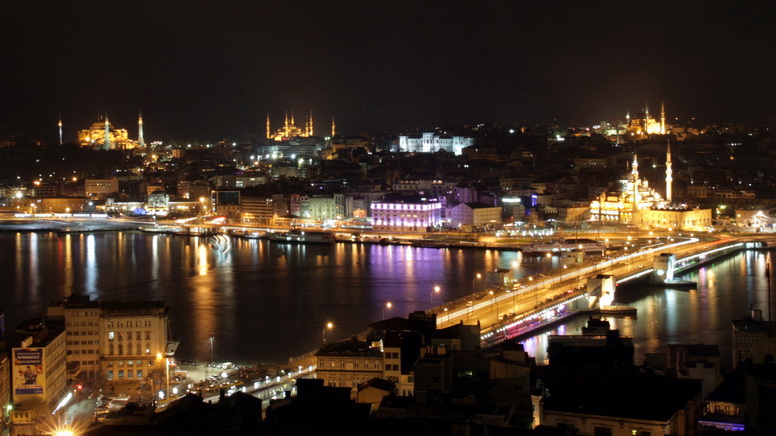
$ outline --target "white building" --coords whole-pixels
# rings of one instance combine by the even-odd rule
[[[34,426],[42,410],[35,407],[35,403],[39,402],[49,411],[53,411],[56,406],[64,397],[67,387],[65,331],[61,329],[51,328],[44,323],[30,325],[25,329],[16,331],[19,335],[19,342],[11,349],[12,357],[11,374],[13,403],[22,405],[11,410],[11,420],[18,434],[34,434]]]
[[[502,211],[501,207],[488,205],[483,203],[473,202],[459,204],[451,208],[449,227],[456,228],[463,226],[471,226],[477,228],[491,227],[499,225],[502,221],[501,217]]]
[[[411,136],[405,135],[399,135],[398,152],[421,153],[432,153],[441,150],[452,152],[456,155],[462,155],[462,149],[474,145],[474,139],[469,137],[440,135],[430,132],[426,132],[419,136],[415,135]]]
[[[373,230],[377,231],[398,232],[425,232],[432,228],[442,225],[442,204],[436,201],[432,201],[421,199],[403,199],[395,202],[389,202],[385,201],[372,203],[372,220]]]
[[[345,215],[345,198],[343,194],[335,194],[328,196],[329,195],[301,196],[301,214],[302,218],[322,221],[327,220],[341,220]]]

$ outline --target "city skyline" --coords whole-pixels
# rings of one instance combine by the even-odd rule
[[[759,121],[774,113],[768,98],[776,89],[769,77],[774,65],[772,41],[776,41],[768,21],[775,16],[773,4],[686,3],[654,8],[607,2],[585,5],[566,2],[492,3],[482,7],[435,2],[382,8],[372,5],[355,7],[329,3],[297,7],[275,3],[157,5],[115,2],[101,7],[18,4],[9,7],[1,29],[6,42],[0,75],[0,128],[3,135],[16,134],[55,143],[60,112],[66,130],[86,127],[96,113],[106,113],[130,128],[140,110],[144,111],[147,139],[195,138],[213,140],[247,134],[262,134],[267,110],[276,117],[286,110],[316,113],[316,131],[325,131],[331,115],[336,116],[339,132],[354,134],[369,131],[403,131],[464,123],[525,123],[556,119],[562,124],[579,125],[623,118],[626,111],[637,112],[647,99],[652,106],[665,99],[670,117],[713,119],[724,121]]]

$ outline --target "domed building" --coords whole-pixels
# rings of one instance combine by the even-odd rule
[[[107,115],[94,123],[87,129],[78,131],[78,141],[81,147],[88,147],[101,148],[106,150],[115,149],[131,149],[140,146],[138,142],[133,140],[129,139],[127,129],[116,129],[109,121]],[[142,128],[142,116],[139,121],[140,130]],[[142,129],[140,135],[142,138]]]
[[[690,208],[685,205],[672,203],[672,166],[670,144],[667,149],[666,172],[666,194],[664,198],[654,189],[649,186],[649,182],[639,176],[637,155],[634,154],[630,177],[619,181],[617,188],[604,191],[598,198],[591,202],[591,220],[632,225],[646,229],[662,229],[701,230],[708,229],[712,224],[711,209]]]

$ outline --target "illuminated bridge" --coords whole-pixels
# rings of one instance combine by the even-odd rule
[[[442,328],[462,322],[469,324],[479,322],[482,327],[482,340],[484,345],[496,343],[506,339],[522,337],[581,313],[595,313],[600,306],[612,304],[616,284],[641,278],[647,286],[680,286],[690,282],[673,281],[673,276],[744,249],[762,248],[768,246],[762,237],[756,241],[740,238],[702,242],[696,238],[676,238],[665,243],[648,247],[604,261],[578,265],[557,270],[536,280],[528,280],[479,293],[433,309],[437,316],[438,327]],[[601,281],[601,277],[612,276],[611,286]]]

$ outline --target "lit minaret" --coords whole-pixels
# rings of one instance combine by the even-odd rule
[[[635,212],[638,208],[638,204],[640,200],[639,195],[639,178],[638,169],[637,154],[634,153],[634,159],[632,165],[633,187],[633,211]]]
[[[284,133],[285,131],[284,136],[286,136],[288,131],[289,131],[289,124],[288,111],[285,112]]]
[[[672,201],[672,165],[670,143],[670,139],[667,146],[666,165],[666,179],[665,177],[666,185],[666,199],[670,204]]]
[[[336,132],[336,128],[334,116],[332,116],[331,131],[331,135],[332,139],[334,137]]]
[[[661,101],[661,132],[660,130],[661,135],[667,134],[666,133],[666,129],[665,112],[664,103],[665,102]],[[669,146],[669,157],[670,155],[670,144]]]
[[[649,128],[649,120],[650,118],[649,113],[648,102],[645,102],[645,108],[644,127],[644,133],[646,136],[649,132],[648,130]]]
[[[109,121],[107,113],[106,112],[105,121],[104,142],[104,147],[103,145],[104,150],[109,150],[111,149],[110,136],[110,132]]]
[[[271,128],[269,112],[267,112],[266,121],[266,138],[269,139],[271,138]]]
[[[314,135],[313,120],[313,115],[311,110],[309,113],[309,129],[308,136],[312,136]]]
[[[143,132],[143,125],[142,112],[139,112],[138,125],[138,142],[140,147],[145,147],[144,137]]]
[[[60,112],[58,124],[59,134],[59,145],[63,145],[63,124],[61,118],[61,114]]]
[[[295,127],[296,126],[294,116],[294,111],[291,111],[290,125]]]

